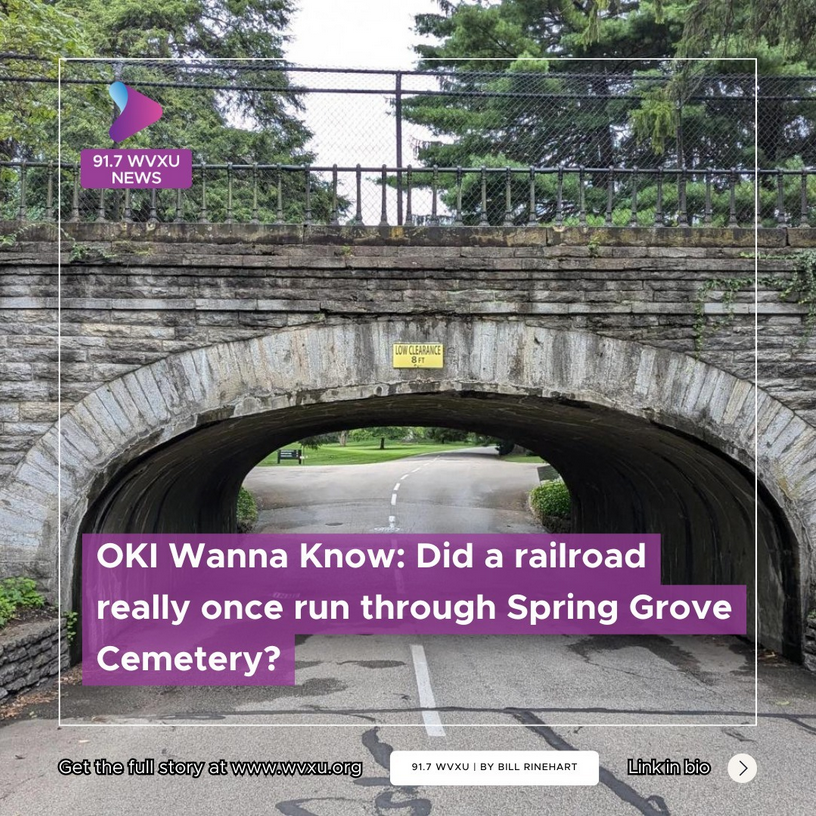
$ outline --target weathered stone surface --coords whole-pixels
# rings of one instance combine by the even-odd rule
[[[745,288],[725,303],[720,286],[754,276],[753,230],[283,227],[262,225],[66,224],[66,239],[89,245],[88,261],[62,266],[63,586],[71,592],[76,536],[81,530],[127,528],[182,531],[230,529],[232,496],[246,470],[270,448],[305,432],[347,426],[350,415],[378,420],[424,416],[428,424],[451,422],[513,432],[559,465],[577,487],[575,530],[656,529],[667,536],[666,573],[676,580],[752,580],[753,470],[761,480],[762,637],[792,653],[804,643],[804,612],[813,596],[816,491],[812,463],[816,456],[816,342],[804,332],[808,308],[780,301],[776,290]],[[25,244],[0,248],[0,503],[0,562],[24,559],[40,577],[54,564],[57,527],[52,424],[56,417],[56,278],[53,228],[32,228]],[[390,369],[389,344],[414,335],[445,341],[447,366],[439,375]],[[816,230],[761,230],[759,270],[787,276],[794,262],[791,248],[816,245]],[[760,460],[754,463],[754,319],[759,327]],[[703,481],[710,508],[686,487]],[[122,492],[101,517],[99,509],[116,488]],[[721,282],[699,303],[702,289],[713,278]],[[214,487],[207,473],[228,474]],[[617,493],[608,486],[624,483],[630,492]]]
[[[816,609],[811,611],[807,618],[804,641],[804,649],[803,662],[810,670],[816,672]]]
[[[64,630],[62,641],[58,639],[58,623],[55,619],[22,624],[0,631],[0,701],[12,694],[25,692],[57,676],[61,663],[63,669],[68,668],[68,648]]]

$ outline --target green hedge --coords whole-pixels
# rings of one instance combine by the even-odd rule
[[[543,482],[531,491],[531,501],[534,508],[541,517],[548,516],[568,520],[571,516],[571,503],[569,491],[562,479],[557,479]]]
[[[0,629],[15,617],[18,611],[29,608],[41,608],[44,604],[44,598],[36,589],[36,582],[30,578],[20,577],[11,577],[0,580]]]
[[[237,525],[239,533],[247,533],[252,529],[258,518],[258,511],[256,502],[252,494],[246,488],[241,487],[239,493],[237,503]]]

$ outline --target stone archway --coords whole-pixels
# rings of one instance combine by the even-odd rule
[[[36,443],[0,492],[0,514],[6,554],[45,576],[54,568],[60,518],[63,602],[70,603],[78,535],[91,530],[213,532],[232,524],[230,504],[246,471],[268,450],[308,432],[413,417],[413,424],[453,424],[492,431],[506,428],[555,463],[573,490],[577,530],[664,532],[664,581],[750,581],[753,574],[753,471],[761,482],[759,512],[761,638],[770,646],[798,652],[816,541],[816,430],[749,382],[681,354],[583,332],[547,330],[521,320],[451,319],[349,322],[284,330],[249,340],[215,345],[169,356],[100,387],[63,415],[61,443],[55,426]],[[391,343],[416,338],[444,342],[447,362],[441,371],[393,370],[390,359]],[[757,466],[754,470],[754,399],[759,409]],[[58,443],[62,454],[60,502],[56,474]]]

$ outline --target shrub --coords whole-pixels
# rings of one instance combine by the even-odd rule
[[[15,607],[11,602],[11,601],[0,594],[0,629],[13,617],[15,611]]]
[[[252,494],[246,488],[241,487],[239,491],[237,502],[237,527],[239,533],[246,533],[251,530],[258,518],[258,511],[256,502]]]
[[[306,448],[316,450],[322,445],[338,442],[338,433],[329,433],[310,436],[302,439],[298,443],[301,448]]]
[[[0,627],[4,626],[15,616],[18,611],[29,608],[41,608],[44,604],[44,597],[37,591],[35,581],[29,578],[21,577],[10,577],[0,580]]]
[[[470,435],[468,431],[444,427],[430,427],[426,429],[427,437],[437,443],[466,442]]]
[[[389,440],[401,440],[408,436],[411,429],[403,426],[373,426],[373,427],[354,429],[349,431],[349,439],[354,442],[373,440],[378,440],[384,437]]]
[[[571,515],[571,503],[569,491],[562,479],[556,479],[543,482],[531,491],[531,501],[533,507],[541,518],[548,516],[568,520]]]
[[[64,625],[66,639],[69,644],[73,643],[77,635],[78,613],[75,611],[68,611],[64,613],[65,627]]]

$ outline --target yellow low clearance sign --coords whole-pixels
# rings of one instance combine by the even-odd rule
[[[397,368],[443,368],[444,351],[442,343],[394,343],[392,351],[392,367]]]

